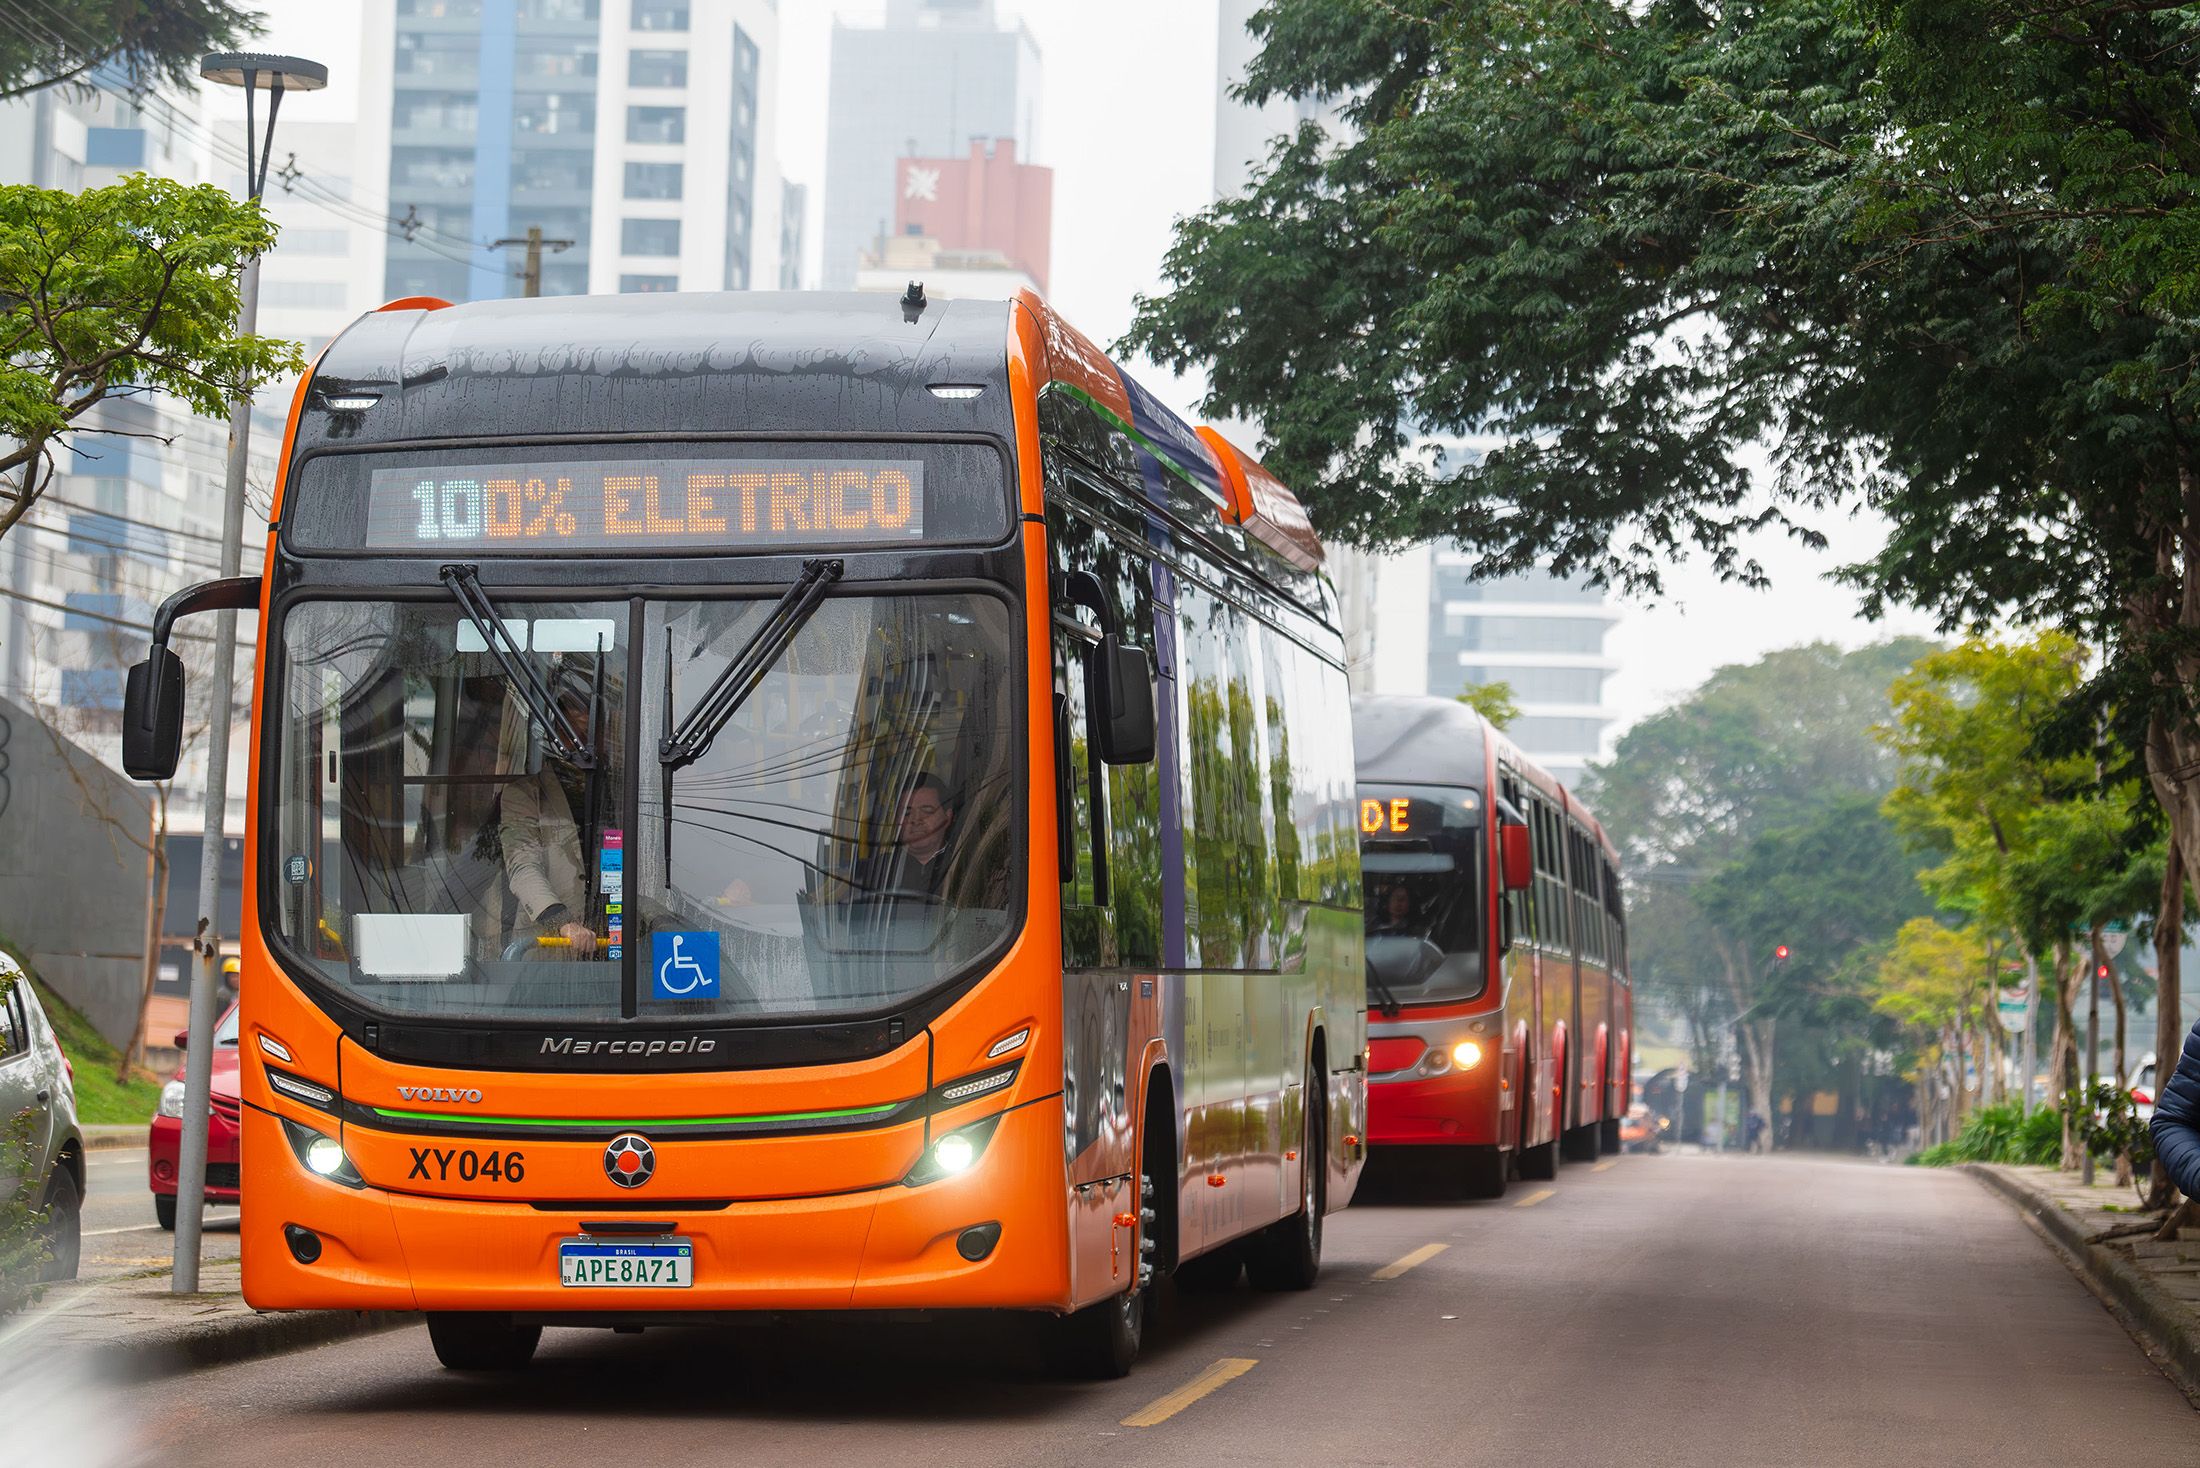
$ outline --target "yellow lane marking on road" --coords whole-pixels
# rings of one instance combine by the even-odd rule
[[[1372,1277],[1372,1281],[1386,1281],[1395,1279],[1446,1250],[1449,1246],[1444,1243],[1432,1243],[1419,1248],[1375,1272]]]
[[[1250,1358],[1220,1358],[1185,1385],[1157,1399],[1138,1412],[1121,1420],[1121,1426],[1139,1428],[1156,1426],[1254,1368],[1259,1362]]]
[[[1514,1206],[1523,1208],[1537,1205],[1555,1195],[1555,1189],[1541,1189],[1519,1200]]]
[[[1609,1169],[1616,1165],[1615,1160],[1605,1160],[1594,1164],[1591,1169],[1592,1172],[1601,1172]]]

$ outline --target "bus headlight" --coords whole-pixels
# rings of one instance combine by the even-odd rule
[[[335,1139],[288,1118],[278,1118],[286,1138],[300,1164],[315,1175],[351,1188],[364,1188],[363,1179]]]
[[[1474,1040],[1463,1040],[1452,1048],[1451,1054],[1454,1064],[1461,1070],[1470,1070],[1476,1067],[1483,1057],[1482,1047]]]
[[[1414,1069],[1418,1074],[1428,1077],[1440,1076],[1451,1070],[1452,1062],[1450,1054],[1439,1045],[1426,1050]]]
[[[961,1175],[970,1171],[982,1156],[1004,1113],[997,1113],[980,1121],[948,1133],[934,1140],[924,1151],[904,1180],[905,1185],[917,1186]]]

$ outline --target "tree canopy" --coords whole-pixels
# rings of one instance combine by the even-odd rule
[[[103,72],[119,75],[132,85],[163,80],[178,86],[194,85],[203,54],[230,49],[260,28],[262,16],[216,0],[20,0],[11,24],[0,27],[0,100],[86,79]]]
[[[240,202],[220,189],[134,174],[111,186],[75,193],[24,186],[0,186],[0,464],[0,535],[6,534],[37,501],[52,478],[55,451],[94,434],[119,431],[86,416],[100,404],[164,393],[204,416],[224,414],[230,397],[305,365],[294,343],[236,332],[239,267],[271,246],[277,230],[256,202]]]

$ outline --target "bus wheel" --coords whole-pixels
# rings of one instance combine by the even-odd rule
[[[1507,1186],[1508,1159],[1501,1149],[1493,1145],[1465,1148],[1458,1175],[1462,1196],[1469,1199],[1495,1199],[1503,1196]]]
[[[1604,1154],[1617,1154],[1623,1149],[1620,1134],[1621,1122],[1619,1118],[1607,1118],[1600,1123],[1600,1148]]]
[[[1127,1375],[1141,1351],[1144,1333],[1153,1313],[1155,1266],[1147,1261],[1155,1251],[1144,1246],[1158,1242],[1160,1205],[1156,1180],[1176,1178],[1165,1113],[1158,1116],[1149,1108],[1143,1147],[1143,1168],[1139,1177],[1140,1213],[1151,1213],[1153,1221],[1141,1226],[1141,1258],[1129,1290],[1048,1323],[1047,1354],[1056,1374],[1081,1379],[1116,1379]]]
[[[1305,1091],[1301,1202],[1298,1212],[1268,1227],[1250,1241],[1246,1254],[1249,1278],[1256,1288],[1271,1291],[1311,1289],[1320,1272],[1326,1192],[1326,1094],[1319,1071],[1310,1068]]]
[[[427,1320],[431,1343],[437,1357],[445,1368],[461,1371],[512,1371],[526,1367],[540,1342],[541,1326],[516,1326],[508,1316],[493,1314],[430,1313]]]
[[[1528,1130],[1530,1123],[1527,1107],[1521,1107],[1521,1142],[1517,1154],[1517,1173],[1522,1181],[1547,1181],[1555,1178],[1558,1170],[1558,1147],[1556,1138],[1540,1145],[1532,1146],[1527,1143]],[[1533,1084],[1523,1087],[1523,1096],[1534,1096]]]
[[[1600,1154],[1600,1138],[1602,1122],[1593,1122],[1568,1130],[1562,1134],[1562,1152],[1565,1160],[1571,1162],[1594,1162]]]

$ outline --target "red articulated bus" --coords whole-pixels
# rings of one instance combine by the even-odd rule
[[[1537,1181],[1554,1177],[1560,1159],[1587,1160],[1619,1148],[1619,1125],[1629,1103],[1632,1001],[1616,850],[1586,806],[1470,708],[1448,699],[1373,696],[1354,700],[1369,990],[1369,1140],[1375,1148],[1439,1149],[1457,1159],[1447,1170],[1470,1196],[1498,1197],[1512,1175]]]

